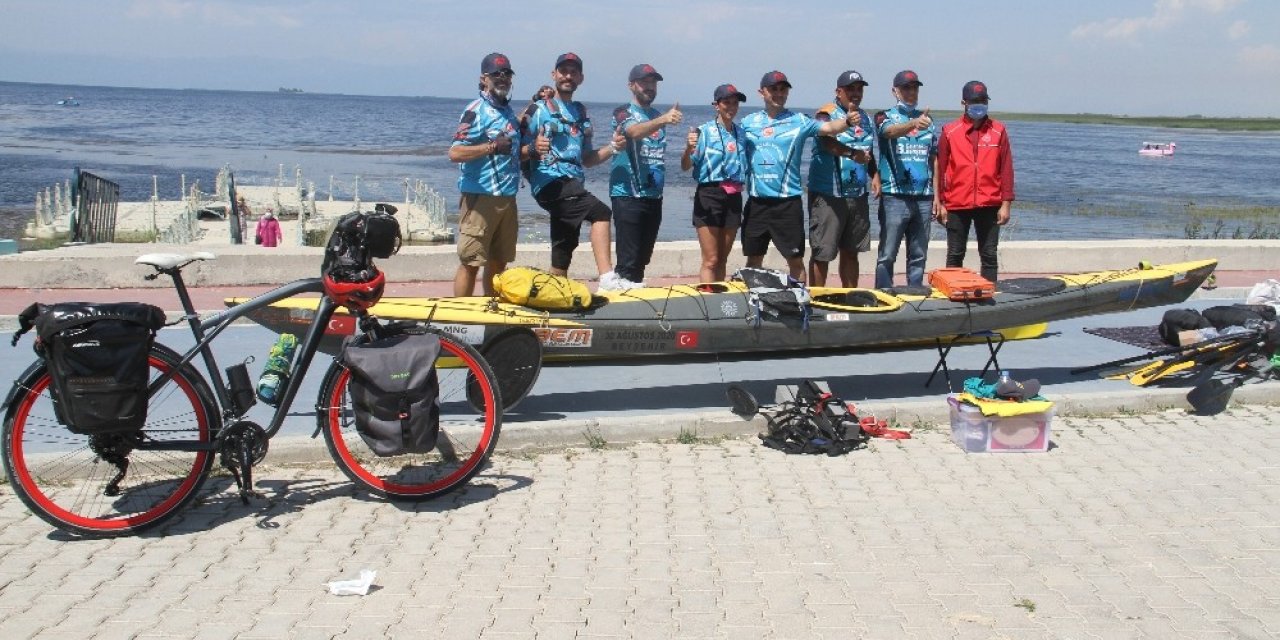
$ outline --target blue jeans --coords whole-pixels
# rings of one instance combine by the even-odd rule
[[[885,194],[880,199],[878,217],[880,227],[879,244],[875,276],[875,286],[880,289],[893,286],[894,269],[899,247],[905,236],[907,248],[906,272],[908,286],[921,286],[923,283],[932,216],[932,196],[897,196]]]

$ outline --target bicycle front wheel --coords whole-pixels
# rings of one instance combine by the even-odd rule
[[[192,500],[202,485],[214,459],[211,451],[173,450],[180,441],[182,448],[194,449],[209,445],[216,422],[216,404],[202,377],[189,367],[181,369],[148,400],[147,421],[141,431],[87,436],[73,433],[57,419],[50,391],[51,378],[46,366],[39,361],[15,382],[15,394],[5,416],[2,445],[8,479],[15,493],[33,513],[56,527],[82,535],[102,537],[133,534],[164,522]],[[148,354],[152,381],[177,368],[179,355],[157,343]]]
[[[350,372],[335,360],[321,385],[317,414],[329,451],[339,468],[355,483],[380,496],[401,500],[428,500],[461,487],[482,469],[498,440],[502,420],[501,395],[490,367],[475,348],[441,332],[437,332],[442,347],[437,365],[440,408],[440,431],[436,446],[431,452],[384,456],[377,456],[358,433],[348,391]]]

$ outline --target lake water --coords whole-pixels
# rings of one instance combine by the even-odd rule
[[[149,199],[155,175],[162,199],[178,199],[181,174],[210,190],[219,167],[230,165],[239,184],[272,184],[282,167],[289,185],[297,166],[326,198],[332,175],[335,198],[350,199],[358,177],[362,201],[403,201],[405,180],[422,180],[456,203],[457,168],[445,156],[466,99],[90,87],[0,82],[0,237],[16,237],[31,210],[37,191],[70,178],[76,166],[121,184],[123,200]],[[1215,218],[1259,207],[1280,208],[1280,135],[1007,121],[1014,151],[1018,198],[1006,239],[1182,238],[1194,216],[1211,226]],[[661,240],[693,239],[690,217],[694,184],[677,166],[685,127],[673,132],[667,160],[669,169]],[[546,239],[546,217],[525,188],[518,197],[527,239]],[[1136,151],[1143,141],[1177,141],[1177,154],[1170,158],[1139,157]],[[588,169],[588,188],[607,202],[607,169]],[[684,106],[686,123],[699,123],[712,118],[711,106]],[[1262,224],[1275,232],[1277,220],[1229,220],[1225,231]],[[598,126],[614,104],[587,104]],[[56,105],[72,95],[80,106]],[[741,115],[760,108],[751,100]]]

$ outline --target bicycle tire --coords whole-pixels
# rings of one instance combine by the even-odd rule
[[[376,495],[393,500],[422,501],[440,496],[463,486],[483,468],[498,440],[502,423],[501,394],[492,371],[477,349],[445,333],[432,330],[440,338],[442,363],[438,362],[440,411],[440,431],[436,447],[431,452],[382,457],[376,456],[357,432],[347,387],[351,374],[336,359],[326,373],[317,402],[317,419],[330,453],[338,467],[354,483]],[[468,386],[473,386],[482,406],[480,410],[473,409],[467,395]]]
[[[57,528],[87,537],[111,537],[135,534],[159,525],[175,515],[195,497],[206,479],[214,458],[213,451],[183,451],[140,449],[129,446],[136,433],[89,436],[73,433],[57,421],[49,387],[51,377],[43,361],[36,361],[16,382],[3,424],[2,443],[6,473],[13,491],[34,514]],[[205,379],[189,365],[174,373],[173,379],[149,398],[147,421],[140,434],[153,441],[189,441],[208,445],[216,432],[218,410]],[[152,380],[177,367],[181,357],[171,349],[156,343],[148,354]],[[123,450],[129,464],[116,495],[107,496],[106,489],[118,467],[103,460],[102,450]]]

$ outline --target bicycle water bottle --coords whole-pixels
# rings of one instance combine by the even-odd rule
[[[998,386],[1003,386],[1007,387],[1011,382],[1011,376],[1009,370],[1002,370],[999,375]]]
[[[277,341],[271,348],[262,374],[259,379],[256,392],[259,399],[271,406],[276,406],[289,381],[292,358],[297,344],[296,336],[286,333],[280,335]]]

